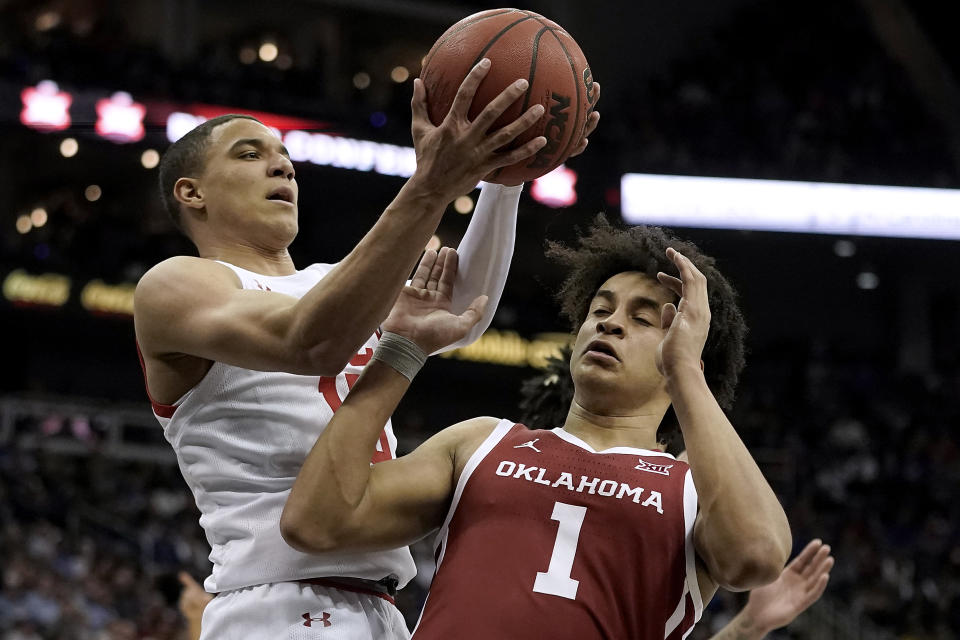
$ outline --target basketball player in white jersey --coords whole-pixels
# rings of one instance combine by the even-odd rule
[[[438,569],[414,637],[423,639],[548,638],[685,639],[718,586],[740,591],[770,583],[779,576],[791,549],[790,528],[778,500],[720,407],[731,400],[743,359],[744,325],[732,287],[697,248],[649,226],[617,231],[601,218],[576,249],[554,246],[551,252],[571,269],[561,293],[565,312],[578,327],[570,366],[576,391],[564,424],[552,430],[530,430],[509,420],[475,418],[443,430],[407,456],[370,467],[366,453],[427,355],[466,333],[464,318],[449,312],[457,260],[445,249],[431,270],[422,265],[383,325],[385,333],[361,379],[311,451],[290,494],[280,525],[285,538],[303,551],[374,551],[412,542],[438,529]],[[689,465],[660,450],[659,425],[672,406],[687,445]]]
[[[412,130],[418,168],[367,235],[341,262],[296,269],[287,249],[297,233],[298,195],[294,168],[280,140],[258,121],[244,116],[226,116],[203,123],[170,147],[160,166],[162,196],[170,214],[197,247],[200,257],[175,257],[155,266],[139,281],[135,296],[135,328],[151,403],[202,514],[200,521],[210,543],[213,570],[203,587],[217,596],[203,612],[203,638],[222,640],[293,638],[386,639],[409,637],[392,595],[416,573],[407,548],[386,549],[373,553],[302,554],[289,547],[279,535],[279,519],[286,496],[309,449],[360,374],[378,342],[378,325],[386,316],[448,204],[493,171],[532,156],[546,141],[540,136],[510,152],[497,152],[542,116],[542,107],[532,107],[514,122],[488,135],[489,126],[525,91],[527,80],[517,80],[470,122],[466,114],[490,62],[484,59],[467,75],[445,121],[435,128],[428,119],[423,83],[414,81]],[[463,339],[471,342],[489,324],[509,269],[520,186],[486,185],[461,246],[465,264],[456,308],[476,329]],[[376,443],[369,447],[368,463],[394,458],[396,442],[389,421],[383,421]],[[576,151],[582,151],[598,117],[590,119]],[[484,310],[482,293],[492,301]]]

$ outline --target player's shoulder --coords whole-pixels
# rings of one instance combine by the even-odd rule
[[[137,298],[144,299],[172,290],[187,288],[195,291],[199,289],[230,288],[241,288],[240,278],[230,268],[213,260],[191,256],[175,256],[160,262],[145,273],[138,282],[135,293],[135,304]]]
[[[450,426],[442,430],[430,439],[434,445],[447,451],[456,459],[467,460],[477,448],[486,440],[501,421],[497,417],[483,416],[469,419]]]

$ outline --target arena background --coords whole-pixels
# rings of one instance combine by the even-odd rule
[[[497,5],[447,0],[305,0],[259,3],[218,0],[0,0],[0,263],[3,360],[0,376],[0,639],[178,638],[175,572],[183,567],[202,577],[209,566],[195,508],[145,400],[130,316],[132,285],[154,262],[191,249],[166,220],[157,195],[156,154],[198,117],[237,111],[263,111],[282,131],[299,130],[300,235],[291,250],[298,265],[339,259],[353,246],[402,184],[409,139],[409,98],[421,58],[446,27],[470,13]],[[543,240],[568,238],[600,210],[617,220],[627,208],[620,177],[629,173],[768,179],[952,189],[960,186],[960,59],[951,4],[927,0],[713,0],[597,2],[531,0],[524,6],[562,23],[580,43],[603,90],[600,125],[584,155],[522,197],[514,266],[491,332],[472,350],[428,363],[394,418],[404,450],[445,425],[476,415],[518,416],[519,387],[566,330],[549,295],[559,275],[543,258]],[[861,209],[840,234],[756,230],[806,202],[777,195],[754,206],[760,223],[733,229],[676,228],[714,256],[739,290],[750,327],[748,364],[732,419],[782,499],[799,549],[813,536],[831,543],[837,562],[825,598],[777,638],[945,639],[960,636],[960,516],[955,504],[960,462],[953,431],[958,420],[960,287],[958,208],[926,209],[926,200],[902,200],[899,211]],[[743,597],[720,593],[692,637],[705,638],[735,612]],[[422,574],[400,601],[413,621],[430,577],[428,545],[418,548]],[[469,218],[470,201],[461,215],[452,207],[438,230],[439,242],[455,245]],[[886,233],[876,230],[884,215],[896,216]]]

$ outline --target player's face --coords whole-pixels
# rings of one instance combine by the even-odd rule
[[[294,169],[286,150],[274,133],[259,122],[247,119],[235,119],[216,127],[211,133],[204,172],[199,182],[204,198],[207,215],[211,223],[241,234],[249,229],[257,239],[267,228],[282,237],[289,235],[289,242],[297,235],[298,189]]]
[[[675,295],[657,281],[639,272],[623,272],[608,279],[599,289],[590,304],[587,316],[577,335],[571,358],[571,373],[575,382],[577,402],[589,410],[603,414],[609,411],[629,411],[646,402],[655,393],[665,393],[663,378],[655,364],[656,351],[666,332],[660,326],[662,305],[676,300]]]

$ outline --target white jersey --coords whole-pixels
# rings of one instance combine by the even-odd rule
[[[210,545],[213,570],[203,585],[208,592],[226,591],[254,585],[328,576],[345,576],[376,580],[393,575],[402,587],[417,573],[408,548],[380,552],[304,554],[289,547],[281,537],[279,526],[282,509],[307,454],[371,356],[380,336],[372,335],[341,373],[334,378],[249,370],[216,361],[202,380],[173,406],[153,404],[153,410],[177,456],[179,466],[202,514],[200,520]],[[290,276],[265,276],[222,262],[237,274],[244,289],[273,291],[300,298],[335,266],[317,263]],[[374,462],[395,457],[396,440],[388,420],[372,458]]]

